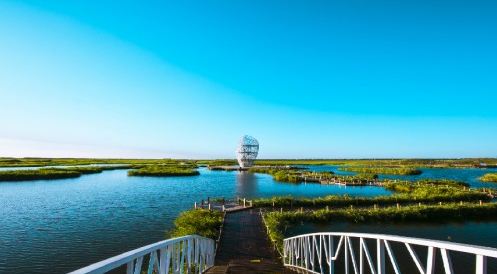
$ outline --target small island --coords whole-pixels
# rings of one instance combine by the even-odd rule
[[[196,176],[200,174],[195,165],[182,164],[184,165],[152,165],[146,166],[128,171],[128,176],[145,176],[158,177],[181,176]]]
[[[497,183],[497,173],[487,173],[485,174],[481,177],[479,179],[484,182]]]
[[[422,171],[418,169],[410,167],[380,167],[382,166],[375,167],[353,166],[347,166],[345,167],[341,167],[340,170],[344,171],[348,171],[360,173],[374,174],[397,175],[418,175],[422,173]]]

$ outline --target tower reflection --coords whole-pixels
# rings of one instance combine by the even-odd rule
[[[256,196],[257,184],[257,179],[254,173],[246,171],[239,171],[236,178],[237,182],[236,188],[236,192],[238,196],[247,198],[251,198]]]

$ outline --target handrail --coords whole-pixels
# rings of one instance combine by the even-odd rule
[[[195,235],[190,235],[181,237],[165,240],[123,253],[69,273],[70,274],[96,274],[105,273],[121,266],[126,265],[126,274],[140,274],[142,270],[142,265],[147,255],[149,260],[148,269],[148,273],[155,271],[160,274],[179,273],[188,268],[189,272],[202,273],[214,264],[215,248],[215,241],[211,239]]]
[[[493,248],[435,240],[380,234],[333,232],[325,232],[323,233],[310,233],[284,239],[283,250],[284,254],[283,259],[285,266],[307,271],[311,273],[322,273],[327,272],[334,273],[334,263],[342,253],[345,258],[345,273],[364,273],[364,268],[369,267],[369,272],[375,274],[385,274],[385,258],[388,257],[395,273],[399,274],[400,270],[394,252],[390,246],[390,242],[400,243],[406,247],[419,272],[423,274],[434,273],[434,264],[437,250],[441,253],[445,273],[454,273],[449,251],[466,253],[475,255],[476,263],[475,274],[487,274],[487,258],[497,258],[497,249]],[[422,262],[411,245],[426,247],[427,251],[426,265]],[[376,240],[376,260],[371,256],[365,239]],[[359,257],[357,261],[352,241],[358,241]],[[335,236],[339,243],[335,245]],[[349,269],[351,264],[353,268]]]

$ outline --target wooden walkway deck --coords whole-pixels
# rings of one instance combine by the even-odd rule
[[[243,211],[227,212],[220,243],[215,260],[215,266],[207,272],[212,274],[229,273],[297,273],[283,267],[281,260],[273,249],[266,235],[260,214],[255,210],[249,209]]]

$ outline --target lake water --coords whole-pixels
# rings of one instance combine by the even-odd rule
[[[128,177],[126,170],[105,171],[98,174],[84,175],[78,178],[58,180],[45,180],[26,182],[0,183],[0,273],[63,273],[138,247],[164,239],[166,231],[171,228],[172,222],[180,212],[193,206],[194,202],[209,197],[270,197],[276,195],[306,196],[311,197],[332,194],[343,194],[367,196],[388,195],[390,192],[378,187],[345,187],[314,184],[291,184],[275,182],[270,175],[233,172],[213,171],[201,168],[201,176],[160,178],[148,177]]]
[[[234,172],[210,171],[201,167],[201,176],[160,178],[148,177],[127,177],[127,170],[115,170],[68,179],[24,182],[0,182],[0,273],[64,273],[123,252],[164,239],[167,230],[171,228],[173,221],[181,211],[192,207],[194,202],[209,197],[222,197],[230,198],[238,196],[250,198],[292,195],[297,196],[314,197],[335,194],[346,194],[356,196],[366,196],[389,195],[391,192],[378,187],[344,187],[332,185],[277,183],[269,175]],[[471,183],[487,171],[476,169],[450,169],[444,175],[442,169],[431,169],[419,176],[443,176],[460,180],[464,177]],[[309,166],[314,170],[337,170],[337,166]]]

